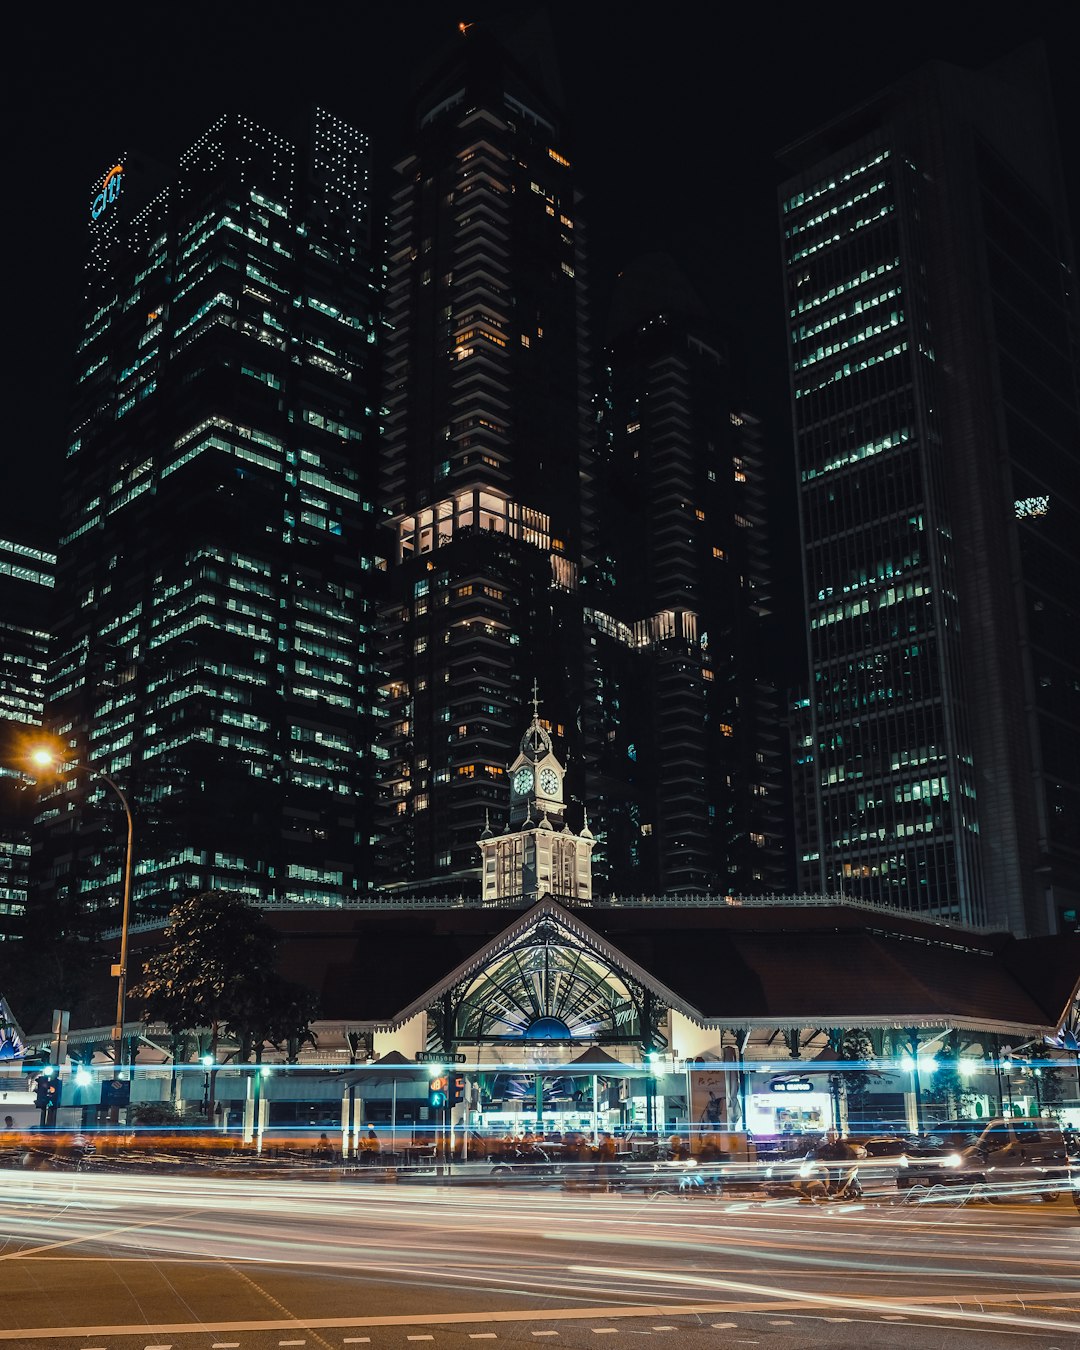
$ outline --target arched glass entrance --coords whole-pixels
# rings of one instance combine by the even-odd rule
[[[518,1041],[638,1044],[642,1040],[641,997],[621,972],[553,922],[540,922],[513,945],[496,955],[464,986],[456,1002],[453,1030],[455,1043],[475,1045]]]

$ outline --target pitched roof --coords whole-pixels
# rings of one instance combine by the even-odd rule
[[[1009,936],[978,934],[901,915],[875,915],[842,906],[760,908],[590,907],[568,910],[547,898],[528,911],[470,908],[438,910],[273,912],[268,916],[283,936],[282,963],[286,974],[317,990],[325,1017],[393,1023],[424,1002],[538,916],[541,909],[564,918],[661,994],[703,1021],[731,1024],[872,1024],[913,1021],[1038,1029],[1057,1025],[1080,975],[1080,937],[1050,938],[1037,958]]]

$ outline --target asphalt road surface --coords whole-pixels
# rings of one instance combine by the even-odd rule
[[[797,1200],[741,1201],[702,1195],[678,1197],[358,1182],[332,1174],[320,1181],[25,1173],[0,1171],[0,1350],[328,1350],[532,1346],[613,1348],[654,1344],[689,1350],[902,1347],[906,1350],[982,1350],[986,1347],[1080,1350],[1080,1214],[1067,1201],[975,1205],[799,1205]]]

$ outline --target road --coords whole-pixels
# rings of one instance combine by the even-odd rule
[[[556,1350],[666,1344],[675,1350],[759,1346],[766,1350],[897,1348],[908,1350],[999,1347],[1080,1350],[1080,1214],[1067,1202],[949,1206],[880,1204],[801,1206],[795,1200],[737,1201],[708,1196],[673,1197],[357,1182],[333,1174],[311,1181],[7,1172],[0,1173],[0,1350],[268,1350],[364,1346],[379,1350],[549,1344]]]

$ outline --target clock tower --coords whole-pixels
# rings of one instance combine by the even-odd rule
[[[564,768],[554,754],[550,735],[539,719],[537,687],[533,682],[533,719],[522,738],[518,755],[509,768],[510,796],[509,822],[504,834],[495,835],[488,825],[479,841],[482,857],[482,898],[485,903],[520,898],[528,902],[548,893],[572,903],[592,901],[591,856],[595,841],[586,822],[580,835],[571,832],[565,819]]]

